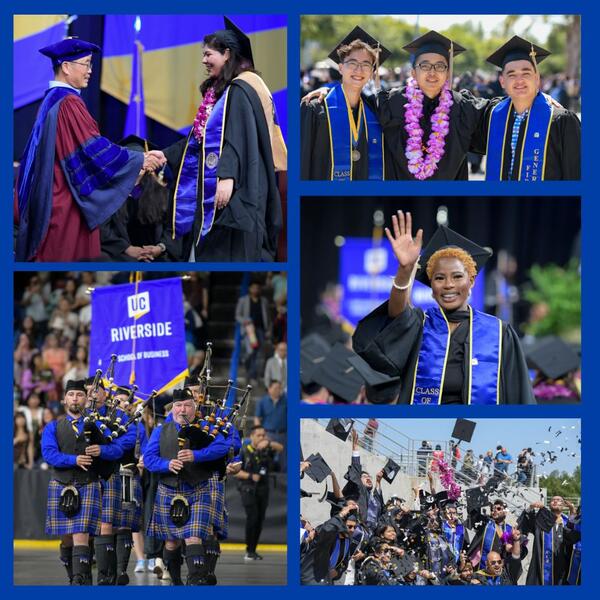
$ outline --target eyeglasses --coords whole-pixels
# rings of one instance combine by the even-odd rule
[[[424,62],[417,65],[418,69],[424,72],[430,72],[433,70],[436,72],[446,72],[448,69],[448,65],[440,62],[433,64],[426,62]]]
[[[351,59],[342,63],[351,69],[351,70],[355,71],[360,70],[364,72],[372,71],[373,67],[373,64],[367,61],[358,63],[358,61]]]
[[[489,561],[489,564],[492,566],[497,566],[502,565],[503,560],[498,560],[496,561]]]
[[[93,66],[92,62],[88,63],[81,62],[75,61],[67,61],[73,64],[77,64],[78,65],[83,66],[87,69],[86,70],[92,71],[93,67]]]

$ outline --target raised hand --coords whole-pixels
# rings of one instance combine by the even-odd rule
[[[392,216],[392,223],[393,235],[389,228],[385,227],[385,232],[400,266],[412,272],[412,269],[419,258],[422,246],[423,229],[419,229],[416,234],[415,238],[412,237],[412,216],[410,212],[404,213],[400,209],[396,215]]]
[[[322,103],[329,92],[329,88],[325,87],[321,87],[308,93],[301,99],[301,103],[308,104],[314,99],[317,99],[318,103]]]

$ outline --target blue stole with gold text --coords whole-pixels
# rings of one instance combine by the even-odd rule
[[[330,180],[341,181],[349,181],[353,179],[352,166],[352,136],[349,118],[351,111],[341,84],[332,87],[325,99],[325,105],[329,130],[331,158],[331,169]],[[368,144],[368,150],[369,180],[384,180],[383,161],[383,145],[382,132],[377,117],[363,101],[362,96],[360,102],[363,108],[363,116],[359,125],[359,140],[364,131]]]
[[[474,310],[469,305],[469,349],[467,381],[468,385],[467,404],[490,405],[499,404],[499,384],[502,337],[502,323],[496,317]],[[439,307],[435,306],[425,312],[422,341],[415,373],[411,404],[441,404],[444,379],[450,344],[450,329],[446,316]]]
[[[520,155],[515,157],[514,165],[518,165],[518,180],[530,182],[544,180],[548,140],[553,110],[549,96],[539,92],[534,100],[526,120],[524,137]],[[486,156],[486,180],[501,181],[504,168],[504,154],[505,144],[510,142],[510,134],[507,130],[513,107],[511,98],[506,98],[493,108],[490,117]]]

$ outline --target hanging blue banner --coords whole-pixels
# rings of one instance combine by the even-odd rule
[[[342,289],[341,315],[354,326],[365,316],[388,299],[392,285],[391,279],[396,273],[398,264],[391,247],[387,239],[376,245],[371,238],[346,238],[344,245],[340,248],[339,271],[339,282]],[[431,288],[416,280],[412,286],[411,304],[424,310],[436,304],[431,295]],[[485,275],[482,269],[476,278],[469,304],[479,311],[484,309]]]
[[[160,391],[170,388],[183,379],[187,372],[182,287],[180,278],[168,278],[121,285],[108,286],[95,289],[92,294],[92,315],[90,349],[90,376],[98,369],[106,369],[112,354],[116,354],[115,384],[136,384],[142,394],[149,394],[154,390]]]

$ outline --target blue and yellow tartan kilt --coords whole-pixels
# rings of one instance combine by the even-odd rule
[[[141,479],[138,473],[133,476],[134,486],[134,496],[136,503],[133,505],[127,506],[121,502],[120,513],[119,528],[128,528],[135,532],[140,531],[142,522],[143,505]]]
[[[100,534],[101,494],[99,481],[85,484],[73,484],[78,490],[80,497],[80,509],[74,517],[67,517],[59,508],[61,493],[66,486],[53,479],[49,483],[48,491],[47,514],[45,531],[49,535],[64,535],[76,533],[87,533],[94,536]]]
[[[111,523],[113,526],[118,527],[121,519],[121,503],[122,497],[121,480],[118,473],[113,473],[108,480],[101,480],[102,507],[101,520],[102,523]]]
[[[153,508],[152,517],[148,525],[146,535],[152,537],[165,540],[170,539],[186,539],[192,537],[197,537],[203,540],[207,539],[212,533],[212,526],[215,519],[214,514],[214,509],[211,497],[210,484],[206,481],[194,487],[189,486],[181,481],[175,489],[160,482],[158,488]],[[180,494],[186,498],[190,507],[190,519],[183,527],[176,527],[173,523],[170,516],[171,502],[176,494]]]
[[[216,537],[220,540],[226,539],[228,535],[228,514],[225,503],[225,486],[224,481],[219,480],[219,475],[213,475],[209,480],[210,490],[212,501],[212,511],[214,515],[213,530]]]

